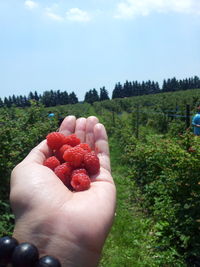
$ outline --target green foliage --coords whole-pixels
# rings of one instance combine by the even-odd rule
[[[169,136],[174,137],[175,137],[185,132],[185,122],[178,120],[173,120],[173,121],[169,123],[168,128],[168,132]]]
[[[0,200],[0,213],[1,217],[0,224],[0,237],[10,235],[12,235],[13,228],[14,218],[13,214],[11,213],[10,206],[8,203]]]
[[[124,148],[122,159],[124,162],[129,163],[132,168],[132,177],[136,182],[142,194],[142,206],[147,212],[153,216],[156,223],[154,229],[154,235],[156,240],[163,251],[168,251],[172,248],[179,253],[184,255],[186,259],[192,256],[199,256],[200,245],[199,232],[199,218],[200,194],[199,177],[200,139],[193,136],[189,131],[175,139],[164,139],[156,135],[150,137],[143,142],[139,141],[136,143],[130,135],[130,143],[126,144],[128,137],[121,133],[121,143]]]

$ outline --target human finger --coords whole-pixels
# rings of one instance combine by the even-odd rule
[[[76,121],[75,132],[76,135],[81,141],[83,143],[85,142],[86,134],[86,118],[80,117],[82,118],[78,118]]]
[[[63,121],[61,124],[60,129],[59,127],[59,132],[60,132],[66,136],[67,136],[74,133],[75,129],[76,121],[76,117],[71,115],[69,116],[67,116]]]
[[[94,132],[94,126],[99,122],[98,118],[94,116],[91,116],[87,118],[86,123],[86,142],[93,150],[94,148],[95,143]]]
[[[111,170],[110,163],[109,146],[108,141],[108,137],[104,125],[100,123],[99,123],[94,126],[94,131],[95,147],[95,151],[97,154],[100,160],[100,165],[108,171],[110,172]]]
[[[44,160],[52,155],[52,151],[48,146],[46,140],[43,140],[43,141],[30,151],[30,152],[22,162],[27,163],[36,163],[43,164]]]

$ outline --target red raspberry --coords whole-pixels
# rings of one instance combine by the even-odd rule
[[[76,174],[82,173],[88,175],[87,171],[85,171],[87,170],[83,168],[79,168],[72,171],[72,176]]]
[[[43,165],[48,167],[53,170],[58,166],[60,165],[60,161],[54,156],[48,158],[44,161]]]
[[[99,159],[95,153],[95,152],[91,151],[93,152],[90,152],[84,155],[84,162],[83,162],[86,169],[90,175],[93,175],[98,173],[100,168],[100,164]]]
[[[77,174],[76,174],[72,176],[71,185],[75,191],[81,191],[89,189],[91,181],[90,180],[89,176],[83,173],[79,173]]]
[[[58,150],[64,143],[65,137],[62,133],[56,132],[51,132],[53,133],[49,133],[46,138],[47,139],[47,143],[50,148],[54,150]]]
[[[68,185],[66,186],[70,185],[71,176],[72,168],[69,163],[64,163],[55,168],[54,173],[55,171],[55,173],[65,185]]]
[[[86,151],[89,152],[91,152],[91,150],[90,146],[86,143],[81,143],[77,146],[80,147]]]
[[[67,144],[73,147],[74,147],[79,144],[80,144],[80,139],[76,137],[76,135],[75,134],[71,134],[71,135],[65,137],[65,144]]]
[[[65,151],[63,155],[63,159],[68,162],[74,167],[78,168],[79,166],[80,168],[83,162],[85,152],[82,148],[78,147],[73,147]]]
[[[68,149],[72,147],[71,146],[66,144],[65,144],[61,146],[60,149],[55,152],[55,156],[62,162],[64,162],[63,157],[64,152]]]

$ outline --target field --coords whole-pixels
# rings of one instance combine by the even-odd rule
[[[0,236],[12,234],[14,219],[9,203],[9,181],[11,171],[16,164],[21,161],[34,146],[44,139],[47,133],[58,129],[58,119],[67,115],[74,115],[78,117],[94,115],[105,125],[108,133],[111,155],[112,170],[117,189],[117,207],[114,225],[105,245],[100,263],[100,267],[165,266],[200,266],[200,214],[199,210],[200,204],[200,180],[199,175],[200,139],[192,134],[191,119],[195,112],[195,107],[200,104],[200,89],[169,93],[165,93],[96,102],[92,105],[86,103],[58,106],[50,109],[56,114],[55,118],[48,118],[48,108],[44,108],[40,103],[32,101],[31,107],[23,108],[1,108],[0,119],[0,217]]]

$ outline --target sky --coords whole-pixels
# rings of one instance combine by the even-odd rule
[[[0,98],[16,95],[28,95],[30,91],[36,91],[41,94],[47,90],[56,90],[74,92],[80,101],[84,99],[85,93],[91,89],[95,88],[99,91],[101,87],[105,86],[111,98],[115,84],[119,82],[123,84],[126,80],[131,81],[143,81],[152,80],[157,81],[162,85],[163,79],[171,78],[184,79],[196,75],[200,77],[200,0],[89,0],[85,1],[75,0],[0,0]]]

